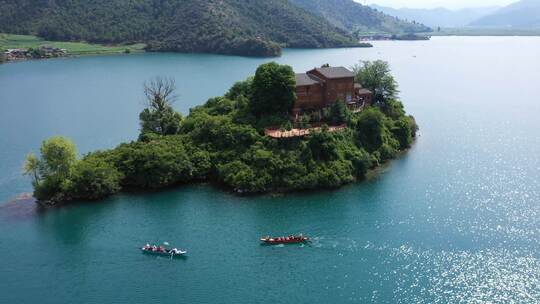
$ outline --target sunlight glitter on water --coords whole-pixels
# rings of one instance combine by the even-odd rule
[[[530,255],[503,249],[495,250],[491,249],[474,252],[461,251],[449,252],[417,251],[407,246],[393,250],[393,256],[405,265],[399,273],[401,283],[395,293],[399,303],[540,303],[540,291],[538,287],[540,283],[540,260]],[[418,282],[428,280],[427,286]]]

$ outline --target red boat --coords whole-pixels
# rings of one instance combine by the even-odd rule
[[[294,236],[290,235],[292,236],[282,237],[271,237],[269,236],[261,238],[260,241],[266,244],[274,245],[283,244],[296,244],[305,243],[309,241],[309,237],[307,237],[302,235],[296,236]]]

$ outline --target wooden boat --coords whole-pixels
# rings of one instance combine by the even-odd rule
[[[299,244],[309,242],[310,238],[302,235],[296,236],[294,236],[290,235],[292,236],[282,237],[271,237],[269,236],[261,238],[260,241],[265,244],[273,245],[286,244]]]
[[[163,246],[151,246],[147,244],[143,247],[141,249],[142,252],[146,254],[171,257],[177,257],[184,256],[187,252],[188,251],[183,251],[179,249],[175,248],[170,249]]]

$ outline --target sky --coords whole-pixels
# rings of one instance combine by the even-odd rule
[[[468,7],[496,6],[504,6],[519,0],[354,0],[363,4],[375,4],[397,8],[407,7],[412,8],[428,8],[443,7],[451,9],[456,9]]]

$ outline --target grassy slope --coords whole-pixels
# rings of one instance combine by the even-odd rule
[[[70,55],[110,54],[123,53],[127,49],[133,52],[143,51],[145,44],[121,45],[116,45],[112,46],[79,42],[56,42],[44,40],[35,36],[27,35],[22,35],[4,34],[0,33],[0,48],[1,50],[16,48],[35,48],[47,44],[59,48],[66,49]]]

